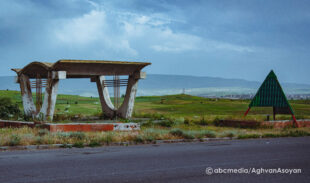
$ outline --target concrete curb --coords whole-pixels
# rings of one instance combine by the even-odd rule
[[[74,145],[72,144],[46,144],[42,145],[38,145],[18,146],[0,146],[0,151],[4,151],[23,150],[36,150],[49,149],[68,148],[76,148],[72,146]],[[233,138],[227,137],[220,137],[216,138],[212,138],[192,139],[180,139],[162,140],[158,140],[151,142],[142,144],[156,144],[173,143],[192,142],[203,142],[212,141],[229,140],[233,140],[238,138],[236,137],[231,137]],[[99,146],[96,147],[109,146],[121,146],[134,145],[138,145],[142,143],[136,143],[131,141],[129,142],[113,142],[107,145],[103,145]],[[84,144],[84,147],[91,147],[87,144]]]

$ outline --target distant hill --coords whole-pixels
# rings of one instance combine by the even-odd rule
[[[244,94],[255,93],[261,83],[256,81],[250,81],[239,79],[228,79],[213,77],[202,77],[192,76],[172,75],[148,74],[146,79],[139,81],[138,95],[160,95],[182,93],[184,88],[186,93],[190,94],[199,95],[212,95],[216,96],[228,94]],[[68,79],[64,80],[61,80],[59,88],[59,93],[66,94],[74,94],[86,96],[97,96],[97,89],[95,83],[91,83],[89,79]],[[310,85],[308,84],[282,83],[283,88],[287,94],[310,94]],[[14,82],[14,76],[0,76],[0,90],[19,90],[19,85]],[[120,90],[124,93],[125,87]]]

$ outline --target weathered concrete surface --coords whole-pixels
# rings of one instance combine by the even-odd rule
[[[138,79],[136,79],[134,75],[130,75],[128,79],[128,85],[126,91],[125,97],[123,103],[120,108],[119,108],[117,112],[119,116],[123,117],[124,118],[130,118],[132,115],[133,109],[134,107],[134,103],[136,95],[138,84]]]
[[[276,121],[267,121],[263,122],[263,125],[268,125],[266,126],[270,125],[274,127],[275,128],[282,128],[286,127],[291,126],[295,123],[294,122],[290,120],[284,120],[282,121],[278,120]],[[297,120],[296,122],[299,128],[300,127],[310,127],[310,119],[300,119],[302,120]]]
[[[52,121],[54,113],[57,98],[57,94],[59,81],[60,80],[56,79],[49,78],[47,82],[47,86],[45,90],[44,99],[42,106],[39,113],[38,113],[36,117],[40,119],[40,118],[44,118],[41,120],[48,121]]]
[[[108,117],[112,118],[114,117],[116,112],[115,111],[114,106],[111,101],[110,98],[108,90],[108,88],[104,86],[105,77],[103,76],[98,76],[100,77],[96,77],[96,82],[98,91],[101,104],[102,110],[105,116]]]
[[[35,115],[36,108],[33,101],[31,89],[29,77],[27,75],[21,74],[20,78],[19,76],[19,81],[20,85],[21,93],[23,104],[24,112],[25,116],[32,117]]]
[[[295,183],[300,182],[308,183],[310,175],[310,137],[304,137],[300,138],[288,138],[258,139],[223,141],[200,143],[185,143],[152,145],[101,147],[97,148],[40,150],[32,151],[28,150],[0,152],[0,182],[8,182],[12,183],[41,182],[47,183],[52,182],[63,183],[70,182],[79,183],[90,182],[94,183],[111,182],[146,182],[150,183],[169,182],[181,183],[214,182],[226,182],[235,183],[246,182],[257,183],[268,182]],[[302,169],[302,174],[220,174],[206,175],[205,171],[207,167],[218,168],[298,168]]]
[[[139,71],[139,76],[138,78],[136,74],[129,75],[128,80],[128,85],[126,91],[124,100],[121,106],[117,109],[115,108],[110,99],[109,93],[108,92],[108,88],[104,86],[105,77],[101,76],[96,78],[96,82],[103,112],[106,117],[113,118],[117,116],[124,118],[130,118],[132,114],[134,106],[134,103],[136,95],[138,85],[138,81],[142,76],[145,77],[145,73],[140,76],[141,74]]]

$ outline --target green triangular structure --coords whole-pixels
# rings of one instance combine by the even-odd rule
[[[262,84],[254,97],[249,105],[249,107],[245,114],[245,117],[249,111],[251,107],[273,107],[274,119],[276,114],[291,114],[293,117],[295,123],[296,121],[293,111],[284,93],[275,73],[274,73],[272,69],[271,71],[266,78]]]

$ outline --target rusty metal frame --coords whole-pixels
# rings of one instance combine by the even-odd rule
[[[36,97],[35,95],[36,101],[36,114],[38,114],[39,113],[42,106],[42,101],[43,103],[42,99],[43,97],[42,92],[42,88],[46,88],[47,84],[47,80],[46,79],[42,79],[40,75],[41,74],[37,74],[35,80],[30,82],[31,84],[31,88],[34,89],[35,87],[36,91]]]

